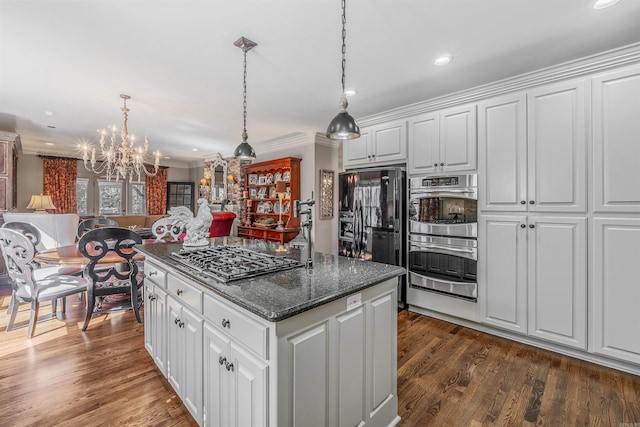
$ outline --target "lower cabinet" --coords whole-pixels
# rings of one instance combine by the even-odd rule
[[[479,240],[484,243],[483,252],[484,258],[479,258],[480,303],[483,323],[583,350],[587,348],[586,332],[587,328],[586,218],[578,217],[527,216],[523,215],[507,216],[492,215],[483,217],[479,230]]]
[[[209,323],[204,323],[204,410],[203,425],[221,427],[255,427],[268,425],[267,410],[267,397],[268,363],[253,356],[238,343],[234,342],[232,338],[228,335]]]
[[[167,301],[167,379],[182,400],[184,404],[197,422],[202,424],[202,394],[203,321],[202,317],[171,295],[169,295]]]
[[[634,363],[640,365],[640,322],[638,322],[638,303],[640,299],[640,288],[636,268],[640,258],[640,218],[594,218],[593,231],[593,297],[590,305],[593,321],[591,336],[595,353]]]
[[[150,280],[146,280],[144,290],[145,300],[144,311],[144,318],[145,326],[144,331],[145,343],[145,347],[154,360],[161,372],[166,376],[167,372],[166,359],[166,331],[167,323],[165,319],[166,313],[166,302],[167,296],[166,291],[162,290],[159,286],[154,285]]]

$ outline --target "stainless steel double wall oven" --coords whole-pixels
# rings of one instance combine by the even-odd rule
[[[409,189],[409,266],[408,285],[414,288],[443,294],[476,302],[477,296],[477,174],[464,175],[432,176],[411,178]]]

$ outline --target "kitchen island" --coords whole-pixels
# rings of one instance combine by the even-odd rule
[[[202,269],[187,267],[172,255],[181,251],[182,243],[140,245],[139,250],[145,254],[145,346],[199,425],[228,426],[282,426],[347,425],[386,426],[398,423],[396,384],[396,293],[397,277],[406,272],[400,267],[315,253],[313,270],[300,267],[224,282],[213,278]],[[262,254],[282,256],[301,262],[304,255],[295,249],[277,252],[277,244],[229,237],[210,239],[210,247],[233,246]]]

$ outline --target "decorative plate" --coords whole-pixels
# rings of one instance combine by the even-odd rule
[[[269,198],[277,198],[276,187],[274,186],[269,188]]]
[[[282,180],[282,174],[280,172],[276,172],[273,179],[274,179],[274,183],[278,181]]]
[[[282,179],[287,182],[291,181],[290,180],[290,171],[285,171],[282,176]]]
[[[247,183],[250,185],[257,185],[258,183],[258,175],[256,174],[249,174],[248,177],[249,182]]]
[[[273,212],[277,214],[281,213],[280,212],[280,202],[278,201],[274,203],[273,208]]]

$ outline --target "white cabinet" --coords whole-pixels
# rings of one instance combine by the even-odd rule
[[[409,147],[408,166],[410,175],[461,171],[476,170],[476,148],[477,144],[476,131],[476,104],[456,107],[437,112],[428,113],[413,117],[408,120],[409,134]]]
[[[592,123],[593,141],[593,199],[595,212],[617,212],[640,213],[640,188],[637,169],[640,162],[640,144],[637,139],[640,134],[640,65],[639,65],[597,75],[592,79],[593,113]]]
[[[144,309],[144,317],[145,327],[144,331],[145,343],[145,347],[162,373],[166,376],[167,371],[166,362],[166,344],[165,340],[166,334],[165,332],[167,324],[166,319],[166,292],[159,287],[146,279],[145,283],[144,294],[146,299]]]
[[[518,93],[499,97],[479,103],[478,137],[479,143],[479,208],[485,211],[586,212],[586,146],[586,78],[542,87],[523,93]]]
[[[164,272],[151,262],[145,261],[144,269],[145,277],[144,287],[145,303],[143,312],[145,325],[144,332],[145,347],[162,373],[166,376],[166,280],[166,276]]]
[[[255,427],[268,425],[267,410],[268,406],[267,393],[268,363],[254,356],[217,327],[206,322],[204,329],[204,420],[203,425],[221,427]]]
[[[507,216],[484,216],[479,229],[479,240],[483,243],[484,257],[479,260],[480,283],[483,323],[584,350],[586,349],[586,310],[587,306],[586,289],[586,219],[569,217]]]
[[[388,281],[384,288],[390,289],[382,295],[368,296],[366,290],[361,293],[362,305],[346,311],[342,301],[331,305],[331,310],[341,309],[325,320],[294,331],[279,340],[279,350],[282,357],[278,372],[285,391],[280,408],[286,408],[287,398],[293,400],[294,408],[281,412],[288,418],[283,418],[280,425],[302,426],[323,425],[350,426],[387,425],[389,420],[394,419],[397,406],[396,376],[397,334],[397,302],[394,281]]]
[[[362,129],[360,138],[343,141],[343,164],[344,168],[349,168],[359,166],[380,165],[384,164],[401,163],[406,161],[407,153],[406,120],[398,120]]]
[[[636,267],[640,259],[640,219],[636,218],[595,218],[593,230],[593,295],[591,303],[593,329],[591,335],[595,353],[640,364],[640,322],[638,322],[638,303],[640,299],[640,289]]]
[[[193,305],[201,296],[202,292],[181,280],[169,274],[168,283],[170,292],[167,298],[167,379],[196,421],[201,425],[203,400],[202,394],[203,320],[200,314],[201,308]]]

